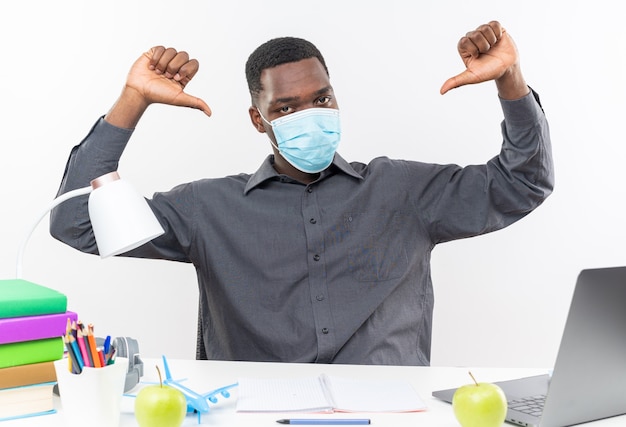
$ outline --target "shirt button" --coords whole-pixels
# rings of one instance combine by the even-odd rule
[[[317,222],[315,218],[311,218],[310,221],[311,224],[316,224],[316,222]]]
[[[309,193],[312,193],[313,192],[313,188],[311,187],[307,187],[306,191]]]
[[[329,329],[327,328],[323,328],[322,331],[323,334],[327,334],[329,333]]]
[[[315,254],[313,258],[315,262],[316,261],[319,261],[320,259],[320,255],[316,254]]]
[[[323,296],[325,295],[319,294],[321,295],[317,295],[316,298],[317,301],[323,301],[325,297]]]

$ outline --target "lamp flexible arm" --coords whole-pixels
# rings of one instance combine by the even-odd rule
[[[67,200],[82,195],[88,194],[93,190],[92,186],[88,186],[67,192],[53,200],[41,213],[25,235],[19,248],[16,264],[16,279],[22,279],[22,271],[23,255],[29,239],[37,226],[41,221],[53,208]]]

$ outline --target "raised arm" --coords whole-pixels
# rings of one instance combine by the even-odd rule
[[[194,108],[202,111],[208,115],[212,114],[209,106],[201,99],[183,92],[186,86],[196,74],[199,68],[198,60],[190,59],[186,52],[180,52],[173,49],[156,46],[143,54],[136,60],[129,72],[123,89],[117,101],[103,119],[99,119],[82,142],[73,148],[68,161],[58,193],[60,195],[77,188],[88,186],[91,180],[112,171],[117,170],[120,158],[137,124],[149,105],[156,103]],[[87,206],[87,195],[67,201],[52,210],[50,221],[50,231],[55,238],[85,252],[96,253],[97,249],[89,218]],[[178,254],[172,255],[156,255],[177,258]]]

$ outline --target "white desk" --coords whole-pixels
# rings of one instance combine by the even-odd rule
[[[418,426],[437,427],[459,427],[450,405],[431,397],[431,391],[438,389],[451,388],[470,382],[467,368],[373,366],[298,364],[200,361],[190,360],[168,360],[174,378],[188,378],[185,385],[199,392],[206,392],[236,382],[239,377],[269,377],[273,378],[313,376],[325,373],[357,378],[396,378],[410,381],[428,406],[428,410],[420,413],[385,414],[333,414],[332,417],[359,418],[370,418],[373,426],[414,427]],[[217,427],[227,426],[247,427],[278,427],[276,420],[283,418],[293,418],[294,414],[277,413],[267,414],[257,414],[235,413],[237,388],[233,388],[231,397],[227,399],[220,396],[218,404],[211,404],[211,412],[202,416],[202,425]],[[530,369],[472,368],[472,372],[481,382],[490,382],[524,376],[545,373],[545,371]],[[64,427],[62,409],[59,404],[59,412],[55,414],[0,423],[0,427],[15,427],[19,426]],[[120,427],[137,426],[133,412],[134,398],[123,397]],[[146,359],[142,381],[154,381],[158,379],[155,364],[162,368],[161,359]],[[626,426],[626,415],[587,424],[595,427]],[[197,426],[197,417],[189,413],[182,426]],[[300,414],[297,417],[327,417],[330,415]]]

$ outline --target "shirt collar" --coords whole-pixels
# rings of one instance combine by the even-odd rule
[[[244,189],[244,195],[266,181],[274,178],[280,176],[273,166],[274,155],[269,155],[264,161],[256,172],[252,175]],[[324,178],[332,173],[331,169],[335,169],[357,179],[362,180],[363,178],[350,164],[337,153],[336,152],[333,161],[330,167],[323,171],[320,179]]]

